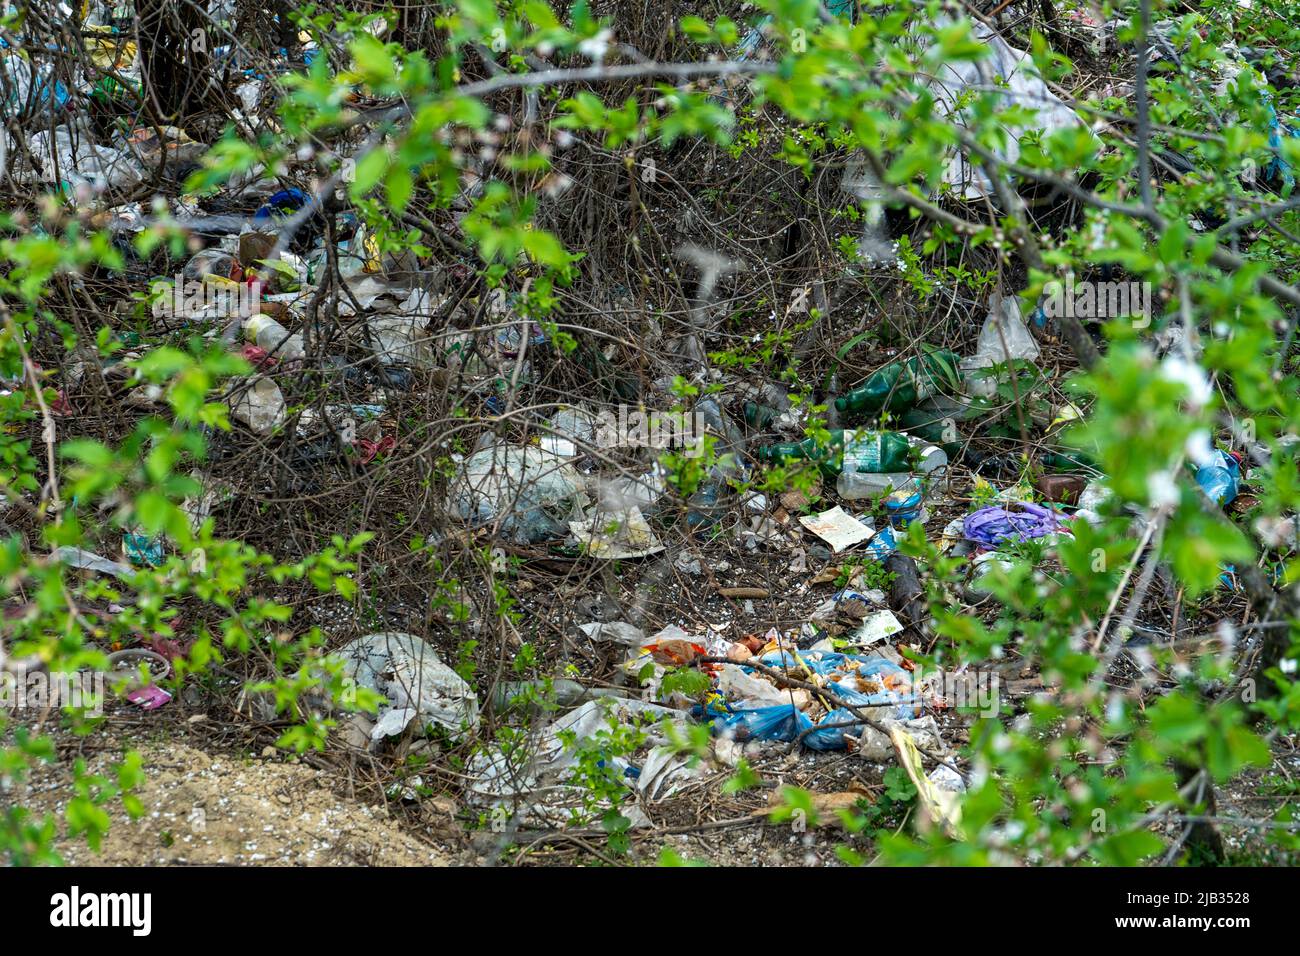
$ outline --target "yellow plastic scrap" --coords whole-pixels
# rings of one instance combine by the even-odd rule
[[[120,34],[114,35],[110,26],[85,25],[83,29],[87,32],[102,35],[86,38],[86,49],[93,64],[100,69],[119,70],[129,67],[136,59],[138,47],[136,42]]]
[[[382,268],[381,257],[381,252],[378,239],[374,234],[366,234],[363,243],[363,249],[365,256],[363,271],[369,274],[374,274],[380,272]]]
[[[1049,434],[1060,429],[1065,426],[1083,419],[1083,414],[1075,404],[1067,402],[1057,409],[1057,414],[1048,427],[1047,431]]]
[[[954,792],[938,789],[925,773],[920,753],[913,738],[907,731],[896,725],[891,725],[889,731],[900,765],[904,768],[918,792],[918,800],[924,811],[920,821],[922,826],[940,825],[949,837],[960,840],[965,838],[961,827],[961,807],[958,795]]]

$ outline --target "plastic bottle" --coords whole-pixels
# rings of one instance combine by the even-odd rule
[[[911,445],[905,435],[892,432],[857,430],[832,430],[830,445],[823,445],[810,438],[800,442],[784,442],[761,446],[756,453],[760,460],[775,462],[799,459],[817,462],[825,474],[833,476],[843,471],[881,473],[910,471]]]
[[[259,313],[249,317],[244,323],[243,330],[246,339],[255,343],[276,358],[290,361],[304,358],[306,353],[301,334],[291,333],[283,326],[267,315]]]
[[[1215,463],[1201,466],[1197,471],[1195,480],[1205,491],[1208,496],[1221,506],[1226,506],[1234,500],[1238,493],[1240,478],[1240,464],[1234,456],[1221,450],[1215,450]]]
[[[847,500],[859,500],[873,498],[885,493],[891,492],[905,485],[913,477],[909,472],[893,473],[874,473],[841,471],[836,480],[836,490],[840,498]]]
[[[711,480],[700,485],[696,492],[688,499],[688,508],[687,521],[689,527],[693,529],[709,527],[716,521],[719,516],[718,502],[720,494],[720,482]]]
[[[911,407],[921,400],[939,391],[942,384],[954,389],[960,382],[959,357],[947,350],[940,350],[903,362],[891,363],[873,374],[861,385],[835,400],[834,404],[837,411],[858,416],[873,414],[882,410],[900,411]]]
[[[713,524],[724,510],[718,506],[726,482],[732,478],[742,477],[743,471],[739,458],[745,438],[714,396],[708,396],[697,402],[695,408],[696,419],[716,438],[713,450],[717,460],[710,470],[709,475],[688,501],[688,524],[692,529],[707,527]]]

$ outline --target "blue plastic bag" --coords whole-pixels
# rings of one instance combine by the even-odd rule
[[[806,730],[814,726],[810,719],[791,704],[736,710],[725,716],[716,718],[713,722],[714,732],[722,736],[728,736],[738,740],[794,741]]]
[[[842,708],[828,712],[817,725],[817,729],[806,735],[803,742],[808,748],[819,751],[841,750],[846,748],[845,734],[858,735],[865,724],[850,711]]]
[[[1226,506],[1237,497],[1240,480],[1240,465],[1234,457],[1220,450],[1215,451],[1215,463],[1200,467],[1196,474],[1196,481],[1205,491],[1209,497],[1221,506]]]
[[[254,220],[266,220],[291,215],[301,209],[307,203],[307,197],[302,191],[296,188],[291,188],[274,193],[254,214]]]

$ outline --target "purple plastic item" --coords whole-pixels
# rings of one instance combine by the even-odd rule
[[[986,507],[965,517],[963,527],[964,537],[987,547],[995,547],[1004,540],[1019,541],[1041,537],[1060,530],[1063,525],[1052,510],[1030,502],[1015,502],[1010,508],[998,506]]]
[[[166,691],[151,684],[150,686],[132,691],[126,695],[128,700],[147,711],[156,710],[172,700],[172,695]]]

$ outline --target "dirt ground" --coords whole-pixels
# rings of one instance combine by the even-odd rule
[[[113,824],[98,853],[81,838],[61,837],[56,849],[69,865],[139,866],[144,865],[434,866],[657,865],[668,855],[684,862],[724,866],[837,866],[845,847],[869,862],[874,855],[872,834],[848,834],[835,823],[834,800],[880,799],[884,767],[847,754],[788,753],[778,744],[748,754],[764,783],[753,789],[725,795],[721,785],[730,773],[715,769],[669,799],[642,805],[654,829],[634,830],[627,857],[612,855],[602,832],[583,829],[513,834],[507,839],[482,829],[469,830],[447,797],[423,798],[418,804],[373,802],[343,785],[338,774],[269,748],[257,755],[194,738],[113,734],[106,739],[91,737],[95,749],[55,731],[60,749],[81,750],[90,772],[108,777],[127,746],[142,753],[145,782],[137,792],[145,815],[132,821],[118,799],[105,803]],[[1300,774],[1300,752],[1289,739],[1276,743],[1273,767],[1249,773],[1218,792],[1220,819],[1260,818],[1292,800]],[[40,768],[6,796],[38,815],[53,814],[66,834],[63,815],[72,793],[70,759]],[[820,826],[797,827],[767,819],[785,784],[802,787],[833,801]],[[1221,825],[1230,863],[1294,863],[1256,828]],[[911,829],[905,818],[887,825]],[[1170,824],[1165,835],[1176,838],[1176,827]]]
[[[430,866],[473,863],[475,859],[452,842],[439,842],[394,818],[384,807],[338,793],[330,774],[283,756],[257,757],[208,753],[177,739],[164,745],[135,743],[143,758],[146,781],[137,794],[144,806],[144,816],[132,821],[118,799],[104,805],[113,822],[98,854],[81,838],[60,840],[57,850],[68,864],[122,866],[159,865]],[[72,791],[67,763],[40,769],[13,795],[37,814],[51,813],[61,818]],[[122,750],[103,750],[87,760],[89,771],[108,775]]]

